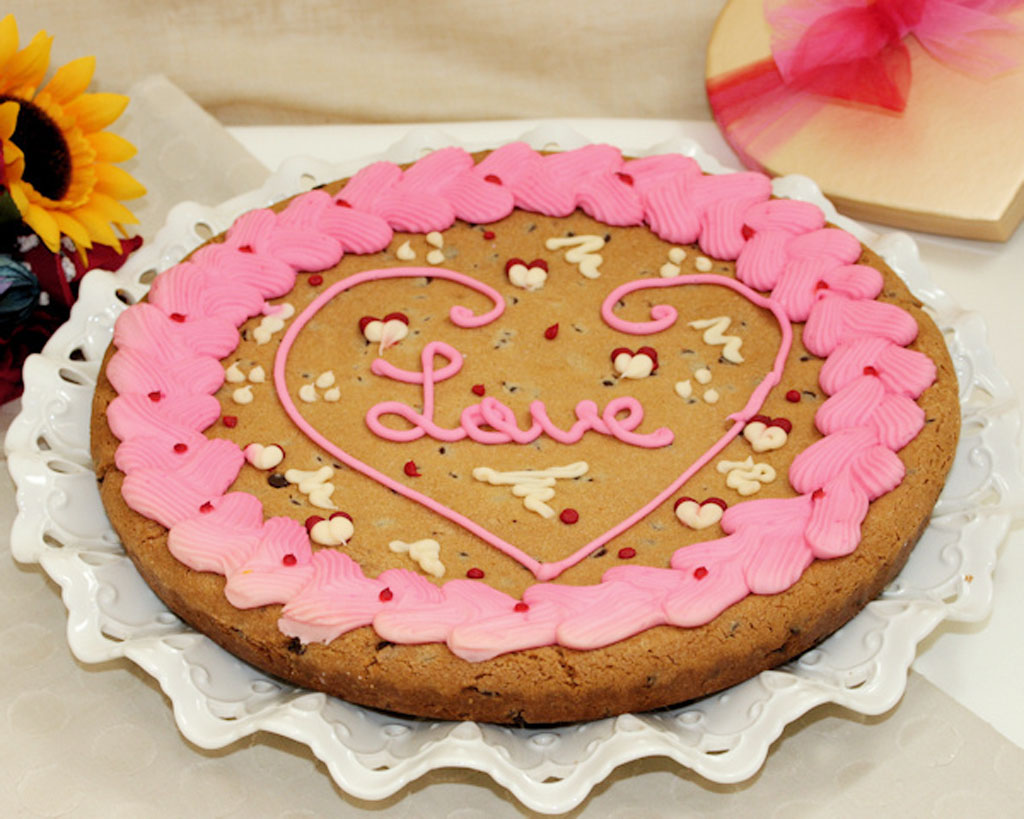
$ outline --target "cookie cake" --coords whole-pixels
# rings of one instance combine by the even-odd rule
[[[925,526],[952,461],[960,423],[956,381],[942,334],[886,263],[809,203],[772,198],[770,180],[757,173],[705,175],[693,160],[676,154],[630,159],[604,144],[549,155],[513,142],[489,153],[437,150],[409,166],[375,162],[351,177],[239,217],[229,230],[157,277],[147,298],[121,315],[93,402],[92,447],[103,502],[126,550],[149,585],[175,613],[239,657],[290,682],[375,708],[424,717],[530,724],[584,720],[671,705],[721,690],[800,654],[847,622],[896,575]]]

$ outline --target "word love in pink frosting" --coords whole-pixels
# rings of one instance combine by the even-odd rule
[[[370,367],[374,374],[400,382],[422,385],[422,412],[418,412],[408,405],[398,401],[385,401],[372,406],[365,416],[367,426],[377,436],[393,442],[408,442],[427,436],[439,441],[452,442],[468,438],[482,444],[531,443],[543,434],[563,444],[576,444],[588,430],[600,433],[637,447],[656,448],[666,446],[674,440],[674,433],[665,426],[647,434],[633,432],[643,422],[644,410],[639,400],[628,396],[611,399],[600,414],[596,402],[581,400],[575,407],[576,422],[566,431],[552,423],[543,400],[535,400],[528,406],[532,423],[528,429],[521,429],[511,408],[491,396],[462,410],[459,425],[453,428],[442,427],[434,421],[435,385],[456,375],[462,368],[464,359],[457,349],[445,342],[433,341],[426,344],[421,354],[421,372],[401,369],[378,357]],[[383,425],[380,418],[395,414],[411,424],[413,428],[400,430]],[[437,356],[447,361],[439,368],[434,367]]]

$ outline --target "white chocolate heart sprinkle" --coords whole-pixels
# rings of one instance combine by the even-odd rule
[[[548,275],[547,271],[538,266],[530,267],[523,263],[512,264],[508,269],[508,273],[509,281],[514,285],[530,292],[538,290],[543,286],[547,279]]]
[[[720,522],[724,513],[722,507],[716,503],[707,502],[700,504],[694,500],[686,500],[676,506],[675,513],[680,522],[696,530],[707,528]]]
[[[247,461],[256,468],[262,470],[269,470],[274,468],[280,464],[284,458],[284,452],[282,448],[276,445],[263,446],[257,443],[251,443],[243,451]]]
[[[613,364],[615,371],[624,378],[635,379],[641,379],[650,375],[654,369],[654,360],[645,353],[631,354],[623,351],[615,357]]]
[[[751,444],[754,451],[759,453],[778,449],[785,445],[788,439],[788,434],[781,426],[770,426],[760,421],[751,421],[744,426],[743,433],[744,438]]]
[[[318,521],[310,530],[310,539],[319,545],[330,546],[346,545],[354,533],[354,527],[351,521],[343,515],[337,514],[328,519]]]

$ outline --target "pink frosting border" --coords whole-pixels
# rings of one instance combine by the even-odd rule
[[[129,506],[168,528],[170,551],[190,568],[225,574],[228,601],[241,608],[282,602],[281,631],[304,641],[328,641],[353,628],[371,624],[384,639],[400,643],[445,642],[458,657],[477,662],[503,653],[551,643],[583,650],[607,645],[656,625],[699,626],[750,593],[773,594],[790,587],[814,559],[846,555],[856,547],[869,502],[901,483],[905,468],[896,453],[922,429],[925,415],[914,400],[934,381],[935,366],[925,355],[904,349],[917,335],[916,321],[899,307],[876,301],[883,283],[879,271],[855,263],[862,251],[855,237],[825,225],[821,210],[807,203],[770,199],[770,181],[754,172],[705,177],[693,160],[675,154],[625,161],[617,149],[599,144],[545,157],[520,142],[498,148],[478,164],[461,148],[436,150],[406,170],[382,161],[363,169],[334,198],[319,190],[296,197],[280,214],[258,209],[238,218],[221,244],[211,245],[157,277],[148,302],[128,308],[117,323],[108,376],[117,393],[107,417],[120,443],[114,460],[126,477],[122,492]],[[242,321],[270,310],[266,301],[292,289],[298,273],[331,268],[345,252],[370,253],[387,248],[394,230],[424,233],[449,227],[456,218],[480,224],[501,220],[515,207],[561,217],[578,208],[609,225],[645,224],[663,240],[683,244],[696,241],[708,256],[737,260],[737,280],[770,296],[791,322],[803,322],[806,349],[825,359],[819,383],[828,396],[814,418],[824,437],[796,457],[788,473],[796,498],[749,500],[728,508],[721,522],[726,537],[678,549],[667,569],[622,564],[608,571],[597,586],[580,587],[541,582],[528,588],[520,602],[476,580],[452,580],[438,587],[412,571],[395,569],[369,579],[345,553],[331,549],[313,552],[303,525],[288,518],[264,519],[261,503],[252,495],[228,491],[244,461],[237,445],[201,434],[221,416],[214,394],[224,381],[221,360],[235,350]]]

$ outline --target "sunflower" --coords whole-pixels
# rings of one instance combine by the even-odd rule
[[[46,85],[39,88],[48,70],[52,37],[40,31],[25,48],[19,50],[19,35],[13,14],[0,21],[0,138],[3,142],[3,183],[22,219],[54,253],[58,250],[62,233],[83,250],[99,243],[121,250],[115,227],[124,235],[122,226],[139,222],[120,201],[140,197],[146,189],[116,164],[134,156],[136,148],[120,136],[103,130],[120,116],[129,101],[127,96],[107,93],[85,93],[95,69],[94,57],[79,58],[58,69]]]

